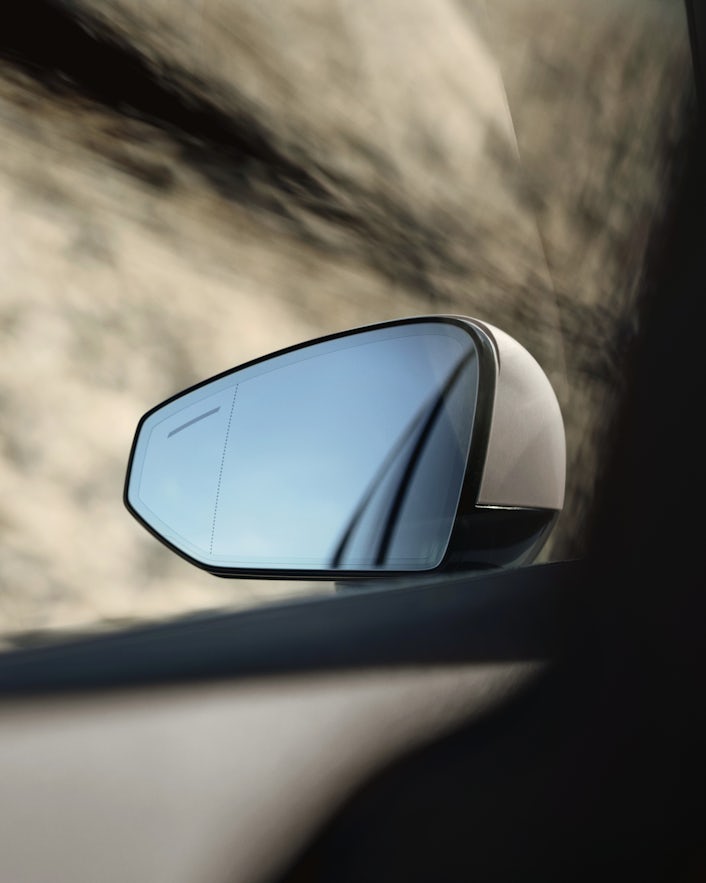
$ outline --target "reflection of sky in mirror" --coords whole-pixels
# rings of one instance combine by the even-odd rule
[[[372,330],[304,348],[214,381],[158,410],[145,424],[146,448],[136,450],[134,469],[139,483],[138,511],[171,541],[201,561],[228,566],[326,568],[361,500],[374,481],[382,481],[381,469],[462,360],[474,347],[467,333],[455,326],[433,323]],[[463,386],[470,391],[467,411],[472,411],[476,379],[473,365],[473,383]],[[443,538],[431,544],[444,550],[451,522],[446,519]],[[456,471],[454,494],[457,502],[461,479]],[[357,566],[372,567],[372,560]]]
[[[159,514],[173,532],[185,539],[201,553],[209,554],[214,510],[223,446],[232,399],[232,390],[226,389],[204,400],[180,409],[153,429],[150,436],[140,477],[140,499],[154,514]]]

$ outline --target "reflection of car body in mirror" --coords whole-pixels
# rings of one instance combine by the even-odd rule
[[[473,319],[436,316],[413,318],[361,328],[296,346],[229,371],[187,390],[148,412],[138,425],[128,468],[124,499],[130,511],[162,541],[194,563],[214,573],[229,576],[343,578],[515,565],[531,561],[543,544],[563,504],[565,467],[564,429],[559,407],[548,379],[531,355],[507,334]]]

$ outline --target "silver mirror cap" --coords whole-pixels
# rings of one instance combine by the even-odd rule
[[[511,336],[496,327],[476,320],[471,320],[489,335],[494,344],[498,362],[494,402],[485,463],[477,502],[479,506],[512,506],[561,510],[564,502],[566,470],[566,447],[564,425],[558,400],[547,376],[533,356]]]

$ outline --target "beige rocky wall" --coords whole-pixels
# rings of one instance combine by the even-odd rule
[[[215,580],[167,552],[127,515],[120,498],[134,426],[145,409],[186,386],[256,356],[318,334],[399,316],[448,311],[484,318],[513,334],[536,355],[555,384],[567,425],[569,483],[566,510],[545,557],[579,554],[614,396],[620,390],[625,345],[634,331],[641,271],[683,125],[690,66],[683,10],[680,3],[632,2],[423,0],[304,0],[275,4],[227,0],[87,0],[62,6],[100,35],[112,34],[147,62],[154,81],[242,133],[256,124],[283,166],[301,171],[300,184],[220,140],[111,103],[73,83],[41,75],[6,52],[0,54],[0,629],[7,643],[37,631],[105,626],[330,589],[289,583]]]

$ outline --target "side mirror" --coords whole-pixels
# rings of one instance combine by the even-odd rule
[[[192,387],[150,410],[139,422],[129,460],[124,497],[127,508],[153,535],[194,564],[220,576],[341,579],[517,565],[535,558],[563,505],[565,469],[564,429],[558,403],[547,377],[529,353],[507,334],[473,319],[433,315],[360,328],[305,343],[243,365]]]

